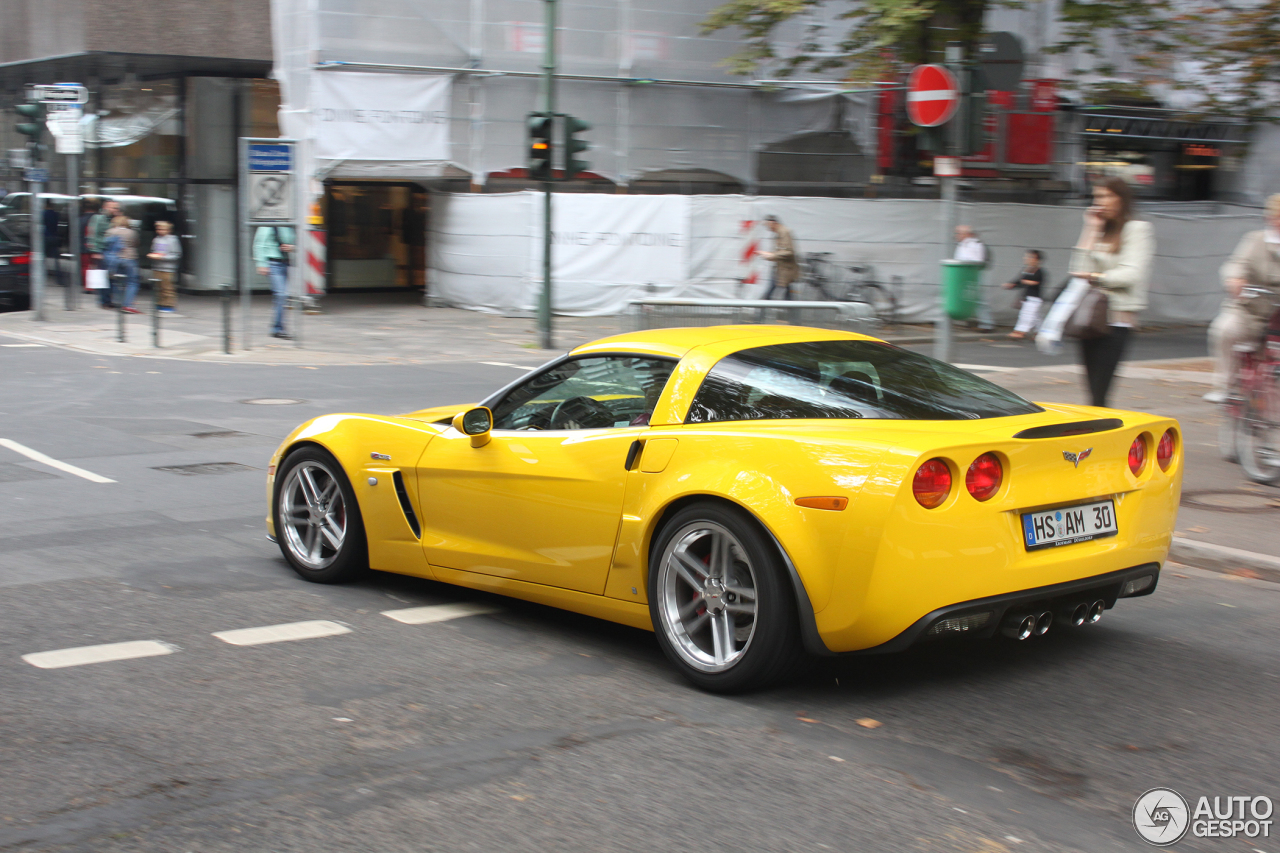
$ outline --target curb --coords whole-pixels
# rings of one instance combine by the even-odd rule
[[[1280,558],[1234,548],[1177,537],[1173,537],[1169,556],[1169,560],[1193,567],[1233,575],[1250,577],[1280,584]]]

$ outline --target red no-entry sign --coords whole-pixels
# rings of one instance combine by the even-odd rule
[[[920,65],[913,69],[908,79],[907,110],[910,120],[916,125],[930,127],[942,125],[952,118],[959,106],[959,87],[956,78],[946,67],[939,65]]]

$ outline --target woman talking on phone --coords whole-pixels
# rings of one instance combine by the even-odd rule
[[[1155,248],[1153,228],[1149,222],[1132,219],[1132,192],[1128,184],[1118,177],[1110,177],[1093,188],[1093,204],[1084,212],[1084,224],[1071,261],[1072,275],[1088,280],[1091,286],[1102,289],[1108,300],[1107,334],[1080,341],[1091,404],[1106,407],[1108,393],[1138,313],[1147,306],[1148,279]]]

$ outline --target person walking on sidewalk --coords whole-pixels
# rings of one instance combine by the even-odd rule
[[[989,264],[989,251],[972,226],[960,225],[955,228],[955,247],[952,260],[982,263],[984,270],[979,276],[977,291],[976,325],[980,331],[994,331],[994,322],[984,294],[983,281],[985,269]]]
[[[1226,401],[1236,370],[1236,344],[1258,341],[1272,310],[1280,304],[1280,194],[1273,194],[1266,200],[1265,215],[1266,228],[1246,233],[1221,271],[1226,297],[1218,314],[1209,326],[1208,335],[1209,349],[1214,361],[1213,387],[1202,399],[1212,403],[1220,403]],[[1247,298],[1243,295],[1244,287],[1260,288],[1270,294]]]
[[[108,269],[104,257],[104,248],[103,244],[106,232],[111,227],[112,221],[120,212],[119,203],[113,200],[106,200],[102,204],[98,212],[91,215],[84,227],[84,245],[94,269]],[[100,303],[103,308],[112,308],[113,288],[108,287],[100,291]]]
[[[1084,212],[1084,224],[1073,253],[1071,264],[1072,275],[1085,279],[1094,287],[1102,289],[1108,298],[1108,332],[1100,337],[1081,340],[1081,351],[1092,405],[1104,407],[1116,372],[1138,313],[1147,307],[1148,280],[1155,249],[1154,231],[1150,223],[1132,218],[1132,190],[1125,181],[1112,176],[1093,188],[1093,204]]]
[[[182,253],[181,243],[178,237],[172,233],[173,224],[165,220],[158,220],[155,224],[156,235],[152,242],[151,249],[148,256],[152,263],[152,272],[158,288],[157,305],[160,312],[173,314],[176,310],[176,293],[175,280],[177,276]]]
[[[49,206],[44,209],[42,216],[45,265],[48,277],[60,286],[66,284],[65,273],[61,263],[62,243],[61,217],[55,208]]]
[[[774,235],[775,241],[773,251],[760,252],[764,260],[773,262],[774,266],[768,288],[763,299],[779,298],[789,301],[792,297],[791,286],[799,277],[799,267],[792,232],[773,215],[769,215],[764,218],[765,225]]]
[[[257,272],[270,278],[273,300],[272,336],[281,339],[291,338],[284,324],[284,314],[289,294],[289,271],[295,246],[294,229],[290,227],[262,226],[255,231],[253,254]]]
[[[1022,340],[1038,326],[1040,309],[1043,303],[1042,292],[1044,272],[1041,266],[1042,252],[1036,249],[1029,249],[1024,255],[1023,267],[1018,276],[1004,285],[1005,289],[1024,288],[1020,309],[1014,331],[1008,337],[1015,340]]]
[[[103,237],[103,256],[107,261],[108,274],[114,283],[118,276],[125,278],[125,289],[123,297],[119,304],[122,311],[133,314],[141,313],[133,306],[139,285],[137,251],[138,235],[127,216],[122,214],[115,217]]]

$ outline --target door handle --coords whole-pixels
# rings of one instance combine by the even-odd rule
[[[635,440],[630,445],[624,465],[624,470],[631,471],[636,460],[639,455],[643,445],[643,441]]]

